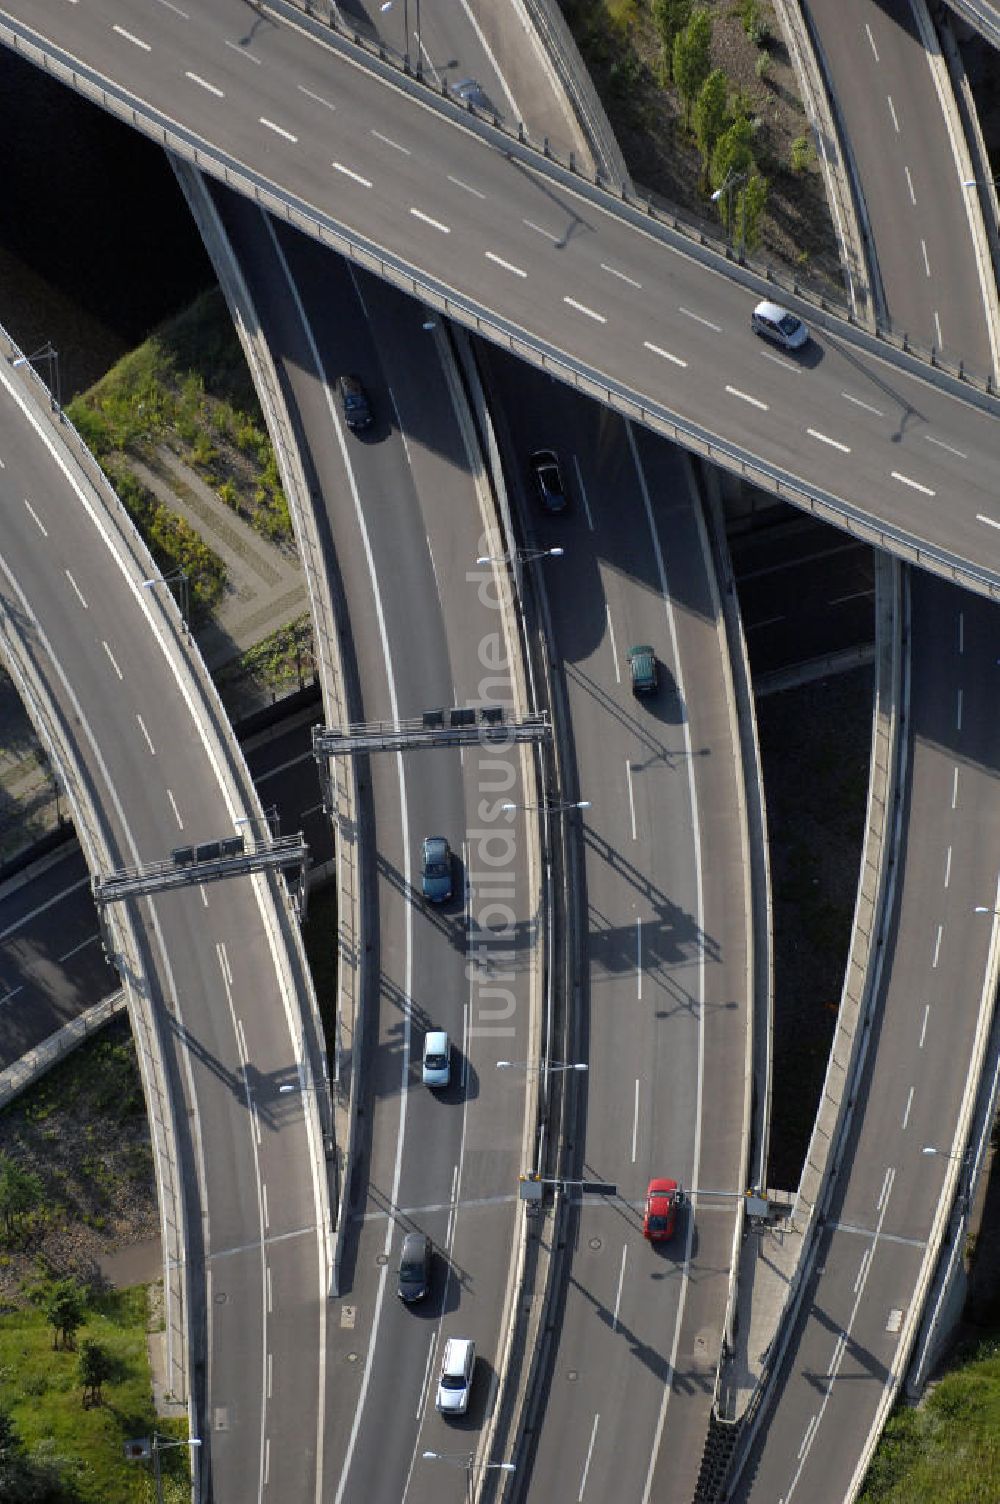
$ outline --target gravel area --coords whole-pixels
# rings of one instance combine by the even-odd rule
[[[159,1230],[148,1125],[129,1024],[123,1017],[37,1083],[33,1089],[0,1113],[0,1152],[41,1176],[44,1187],[43,1202],[20,1230],[0,1238],[0,1308],[13,1308],[25,1302],[24,1286],[44,1275],[69,1275],[99,1283],[101,1262],[111,1254],[157,1237]]]

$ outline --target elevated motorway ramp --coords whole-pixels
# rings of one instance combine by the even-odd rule
[[[29,0],[3,0],[0,39],[110,110],[319,238],[497,342],[634,418],[868,540],[988,594],[1000,593],[1000,508],[996,499],[997,403],[830,318],[805,311],[817,337],[797,360],[761,345],[748,328],[748,312],[763,289],[749,274],[697,251],[632,207],[578,180],[537,153],[341,42],[280,23],[236,0],[217,0],[194,11],[115,0],[100,14],[82,6],[48,7],[42,19]]]

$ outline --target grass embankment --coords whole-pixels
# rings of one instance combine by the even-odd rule
[[[994,1335],[962,1354],[933,1387],[920,1407],[898,1406],[886,1426],[860,1496],[860,1504],[996,1504],[1000,1497],[1000,1336]]]
[[[219,497],[262,535],[275,542],[291,542],[291,524],[272,449],[242,351],[220,291],[204,293],[190,308],[167,322],[88,391],[71,403],[67,412],[109,476],[164,573],[181,567],[189,577],[193,604],[207,610],[220,598],[225,581],[225,566],[189,523],[157,498],[134,472],[129,460],[138,459],[176,491],[178,478],[164,466],[160,453],[168,448],[215,489]]]
[[[188,1422],[155,1420],[146,1339],[148,1308],[146,1286],[138,1287],[92,1295],[87,1300],[85,1324],[78,1329],[74,1349],[53,1349],[53,1333],[42,1311],[28,1306],[0,1317],[0,1409],[8,1413],[27,1451],[30,1467],[49,1479],[58,1479],[57,1491],[22,1493],[24,1499],[63,1500],[81,1504],[150,1504],[156,1497],[149,1463],[127,1461],[122,1450],[126,1440],[153,1436],[154,1426],[161,1437],[186,1437]],[[79,1351],[87,1340],[97,1341],[108,1357],[111,1376],[104,1384],[102,1402],[84,1407],[79,1372]],[[190,1474],[186,1448],[168,1448],[161,1453],[165,1502],[177,1504],[190,1497]]]
[[[19,1215],[0,1221],[0,1412],[9,1416],[27,1455],[22,1461],[0,1458],[0,1485],[18,1467],[35,1480],[46,1478],[48,1492],[30,1492],[24,1482],[2,1498],[106,1504],[146,1504],[155,1497],[148,1464],[125,1461],[123,1441],[152,1433],[173,1434],[177,1423],[156,1422],[146,1341],[151,1322],[146,1286],[112,1291],[100,1277],[100,1259],[121,1248],[156,1235],[158,1231],[148,1130],[135,1054],[126,1020],[121,1018],[0,1113],[0,1166],[13,1165],[36,1180],[37,1194]],[[71,1348],[53,1348],[54,1333],[43,1310],[47,1291],[69,1277],[82,1293],[82,1319]],[[101,1403],[84,1407],[79,1367],[81,1350],[87,1341],[96,1341],[109,1359]],[[188,1495],[186,1449],[171,1449],[162,1455],[166,1499],[178,1503]]]

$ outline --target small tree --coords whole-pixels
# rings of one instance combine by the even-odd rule
[[[716,143],[726,126],[728,87],[726,75],[721,69],[715,69],[708,75],[700,89],[694,107],[694,129],[703,164],[703,189],[706,185],[711,155]]]
[[[755,167],[752,148],[753,131],[749,120],[743,114],[732,121],[716,142],[710,162],[709,181],[713,189],[719,190],[741,173],[750,173]],[[731,231],[730,210],[735,194],[728,192],[722,192],[718,201],[720,217],[727,231]]]
[[[739,238],[742,245],[751,251],[758,244],[760,236],[760,221],[768,196],[768,180],[753,170],[739,198]]]
[[[17,1228],[23,1219],[41,1202],[44,1192],[43,1183],[38,1175],[26,1170],[15,1161],[6,1156],[0,1156],[0,1215],[5,1235],[10,1236]]]
[[[83,1391],[83,1408],[102,1404],[102,1386],[112,1375],[113,1367],[110,1355],[99,1343],[91,1339],[87,1339],[82,1343],[79,1359],[79,1376]]]
[[[709,74],[711,66],[711,46],[712,24],[708,10],[698,9],[692,15],[687,25],[675,38],[673,48],[673,78],[684,104],[685,125],[690,126],[694,102]]]
[[[675,39],[688,23],[691,17],[692,7],[692,0],[652,0],[651,15],[660,40],[664,82],[670,82],[672,78],[673,52]]]
[[[48,1291],[44,1306],[46,1319],[54,1329],[53,1346],[58,1348],[60,1337],[65,1348],[72,1349],[76,1332],[85,1320],[85,1304],[84,1293],[78,1282],[70,1277],[54,1283]]]

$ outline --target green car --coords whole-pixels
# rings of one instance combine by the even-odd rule
[[[643,696],[655,693],[658,683],[656,659],[653,648],[649,645],[637,645],[629,648],[627,656],[633,695]]]

